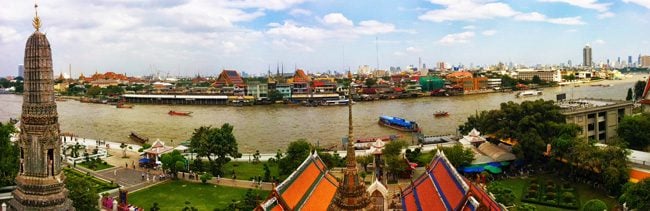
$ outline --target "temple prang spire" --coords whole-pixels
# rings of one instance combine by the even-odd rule
[[[35,17],[33,18],[33,22],[32,24],[36,31],[40,31],[41,26],[41,22],[39,17],[38,14],[38,4],[35,0],[34,9],[35,7]]]
[[[51,47],[46,35],[40,32],[41,22],[37,12],[32,23],[35,30],[26,43],[24,57],[24,67],[25,67],[23,100],[20,124],[20,132],[17,144],[20,150],[20,164],[19,172],[15,179],[16,189],[12,191],[13,198],[8,202],[9,210],[36,210],[40,211],[51,210],[73,211],[72,201],[68,197],[68,191],[65,187],[65,176],[62,169],[62,141],[60,137],[60,130],[58,120],[57,106],[55,102]],[[35,4],[35,10],[39,6]]]

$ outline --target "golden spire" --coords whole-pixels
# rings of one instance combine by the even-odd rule
[[[33,27],[37,30],[35,31],[39,31],[40,27],[41,27],[41,23],[40,19],[38,15],[38,9],[37,11],[38,5],[35,1],[35,16],[33,20]]]

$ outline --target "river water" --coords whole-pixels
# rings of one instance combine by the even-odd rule
[[[343,106],[323,107],[309,107],[278,105],[243,107],[185,105],[181,106],[163,105],[137,105],[132,109],[118,109],[113,106],[98,104],[89,104],[71,100],[64,102],[57,102],[61,131],[73,133],[80,137],[120,142],[130,142],[128,135],[134,131],[153,140],[160,139],[169,144],[173,139],[174,145],[190,137],[194,129],[204,125],[218,127],[225,123],[234,124],[234,132],[243,153],[253,152],[257,149],[263,152],[273,152],[278,149],[285,149],[289,142],[302,138],[321,145],[340,144],[341,138],[347,135],[347,107]],[[568,98],[582,98],[625,99],[628,89],[638,80],[643,79],[645,75],[635,75],[623,80],[582,84],[579,88],[573,85],[543,89],[543,95],[538,97],[516,98],[514,93],[496,93],[449,97],[429,97],[355,103],[353,107],[354,137],[370,137],[397,134],[398,131],[377,125],[379,115],[389,115],[417,121],[425,135],[455,134],[457,127],[465,121],[468,116],[478,111],[498,108],[500,103],[510,101],[518,102],[541,98],[554,101],[556,94],[566,93]],[[16,118],[20,116],[22,96],[12,95],[0,95],[0,121],[6,122],[10,118]],[[170,110],[193,111],[192,117],[170,116],[166,113]],[[442,118],[434,118],[433,113],[439,110],[449,111],[450,116]],[[592,86],[592,84],[613,84],[611,87]],[[403,134],[409,140],[410,134]]]

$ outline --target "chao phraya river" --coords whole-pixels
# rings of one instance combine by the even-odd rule
[[[134,131],[153,140],[160,139],[169,144],[171,139],[176,144],[189,138],[196,127],[211,125],[217,127],[225,123],[234,125],[235,135],[240,145],[240,151],[244,153],[253,152],[257,149],[263,152],[273,152],[278,149],[285,149],[289,142],[302,138],[323,145],[340,144],[341,140],[347,133],[347,106],[309,107],[278,105],[244,107],[206,106],[137,105],[132,109],[118,109],[111,105],[81,103],[76,101],[69,100],[65,102],[57,102],[61,131],[73,133],[80,137],[120,142],[130,142],[128,135]],[[478,111],[498,108],[500,103],[510,101],[518,102],[542,98],[548,100],[554,100],[557,93],[566,93],[568,99],[587,97],[609,99],[624,99],[628,90],[636,81],[644,78],[645,74],[618,81],[605,81],[587,84],[582,84],[579,88],[572,85],[544,89],[541,97],[516,98],[514,93],[497,93],[448,97],[431,97],[365,102],[359,102],[353,106],[355,137],[370,137],[394,134],[398,131],[377,125],[379,115],[389,115],[417,121],[425,135],[455,134],[457,127],[465,121],[468,116]],[[20,116],[22,96],[12,95],[0,95],[0,121],[6,122],[10,118],[16,118]],[[171,116],[166,113],[170,110],[193,111],[192,117]],[[433,113],[439,110],[449,111],[450,115],[444,118],[434,118]],[[594,84],[613,84],[611,87],[591,86]],[[407,140],[411,140],[410,134],[403,134]]]

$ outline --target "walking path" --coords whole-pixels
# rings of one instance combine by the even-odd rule
[[[224,186],[242,188],[254,188],[262,190],[267,190],[271,191],[274,186],[273,183],[265,182],[260,183],[247,180],[238,180],[226,178],[219,178],[213,177],[212,179],[207,181],[207,183]],[[186,181],[198,183],[202,182],[200,181],[202,180],[193,179],[189,179],[189,177],[181,177],[179,173],[179,179]]]

